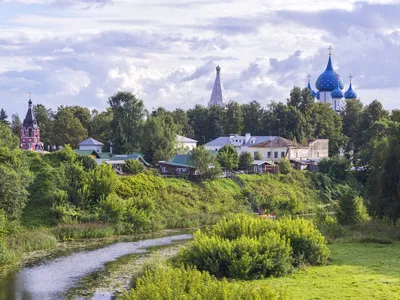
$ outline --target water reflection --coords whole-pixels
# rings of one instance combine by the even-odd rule
[[[173,236],[146,240],[135,242],[127,242],[117,243],[97,250],[75,253],[65,257],[61,257],[43,264],[29,268],[22,269],[16,276],[12,276],[3,282],[0,282],[0,298],[6,300],[51,300],[64,299],[65,292],[75,285],[83,277],[103,267],[106,263],[126,255],[146,252],[146,247],[167,245],[171,244],[175,241],[189,239],[193,237],[187,234]],[[108,300],[113,299],[112,294],[97,294],[93,299],[100,300]]]

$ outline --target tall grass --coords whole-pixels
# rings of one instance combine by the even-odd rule
[[[82,224],[60,225],[50,229],[49,233],[53,235],[57,240],[62,241],[91,238],[101,238],[110,237],[115,235],[115,230],[113,226],[107,224],[95,223],[85,223],[87,224]]]

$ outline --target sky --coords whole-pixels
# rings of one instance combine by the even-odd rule
[[[60,106],[78,105],[101,111],[108,107],[107,99],[118,91],[131,91],[143,100],[149,110],[161,106],[170,109],[180,108],[187,109],[199,104],[206,105],[209,100],[215,76],[215,68],[219,63],[227,99],[245,103],[255,100],[266,106],[272,101],[286,101],[292,86],[305,87],[309,73],[313,88],[316,79],[326,66],[329,46],[333,47],[332,58],[335,69],[348,85],[349,75],[353,75],[353,87],[365,105],[378,98],[386,109],[399,109],[400,77],[400,1],[300,0],[149,0],[0,0],[0,108],[4,108],[10,117],[14,112],[24,117],[30,92],[33,102],[54,109]]]

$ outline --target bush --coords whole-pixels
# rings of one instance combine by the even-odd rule
[[[223,300],[227,299],[238,300],[245,299],[249,300],[274,299],[282,299],[281,295],[276,292],[272,292],[270,288],[250,286],[243,283],[234,282],[230,284],[226,279],[218,280],[206,272],[201,272],[194,269],[174,268],[166,266],[159,266],[148,271],[141,277],[137,279],[134,288],[120,298],[123,300],[139,300],[143,299],[150,300],[167,300],[174,299],[178,300],[191,299],[206,299]]]
[[[115,194],[111,194],[104,200],[100,202],[100,206],[103,212],[103,219],[106,221],[110,221],[122,226],[118,227],[125,233],[140,232],[151,230],[153,225],[151,221],[154,215],[155,207],[154,201],[146,196],[142,197],[123,199],[119,197]]]
[[[295,219],[285,218],[277,220],[269,220],[241,214],[229,219],[225,218],[212,228],[211,233],[227,239],[235,239],[241,236],[254,237],[260,237],[266,232],[273,231],[290,239],[290,243],[293,250],[293,257],[296,263],[305,263],[313,265],[318,265],[326,263],[329,256],[329,250],[326,245],[326,242],[323,236],[314,225],[311,221],[300,219]]]
[[[369,220],[369,218],[366,207],[365,207],[363,202],[363,198],[358,196],[354,197],[351,191],[345,193],[340,197],[339,202],[339,208],[337,212],[337,217],[340,224],[346,225],[350,225],[359,224],[365,222]]]
[[[302,263],[313,265],[320,265],[326,263],[329,256],[329,250],[326,245],[325,239],[312,222],[302,219],[293,220],[288,218],[273,221],[242,214],[229,219],[225,218],[207,231],[196,233],[193,241],[189,243],[188,247],[181,251],[179,260],[194,266],[201,270],[206,270],[219,277],[225,276],[235,278],[248,279],[272,276],[280,276],[290,271],[292,265],[297,266]]]
[[[144,171],[144,167],[143,164],[136,160],[128,160],[124,163],[126,164],[122,166],[122,171],[127,174],[135,175],[136,174],[141,173]]]
[[[282,158],[279,162],[278,164],[279,168],[279,172],[283,174],[290,174],[293,169],[288,159]]]
[[[331,239],[335,239],[345,234],[345,230],[338,222],[336,218],[329,215],[327,213],[324,209],[319,209],[314,220],[314,221],[316,225],[320,231],[326,238]]]
[[[195,266],[200,270],[205,270],[218,277],[227,277],[245,279],[254,279],[272,276],[281,276],[289,272],[292,266],[291,249],[289,241],[285,238],[274,232],[269,232],[259,237],[253,237],[241,236],[236,239],[231,240],[223,238],[217,235],[209,236],[197,231],[194,238],[194,241],[186,248],[181,252],[181,260],[185,263]]]
[[[328,175],[332,178],[336,180],[343,180],[347,179],[348,175],[348,169],[349,171],[350,164],[349,160],[344,157],[341,157],[337,156],[335,157],[322,159],[318,164],[320,172]]]

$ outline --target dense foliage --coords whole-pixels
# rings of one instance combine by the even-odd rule
[[[275,292],[269,288],[262,288],[254,287],[240,283],[236,284],[228,282],[226,279],[218,280],[206,272],[201,272],[195,269],[175,268],[167,266],[158,266],[147,270],[143,276],[137,279],[132,289],[120,298],[124,300],[137,300],[142,299],[153,300],[164,300],[175,299],[179,300],[190,299],[209,299],[222,300],[226,299],[239,300],[243,299],[254,300],[283,299],[280,293]]]
[[[196,233],[193,241],[180,253],[180,259],[183,263],[195,266],[200,270],[205,270],[216,276],[246,279],[274,276],[281,276],[289,272],[295,266],[302,264],[320,265],[326,263],[329,256],[329,251],[324,238],[312,222],[301,219],[266,220],[246,215],[237,215],[229,219],[225,219],[216,224],[211,230]]]

